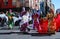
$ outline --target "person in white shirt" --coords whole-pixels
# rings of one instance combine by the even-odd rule
[[[22,16],[21,27],[20,25],[21,29],[20,30],[24,32],[27,32],[27,29],[29,32],[29,27],[28,29],[29,23],[30,18],[31,20],[30,16],[29,11],[25,11],[27,12],[23,12],[26,13]]]
[[[0,15],[1,20],[2,18],[1,22],[1,26],[4,26],[4,23],[7,24],[8,18],[4,12],[1,12]]]

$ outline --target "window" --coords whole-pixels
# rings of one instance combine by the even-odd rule
[[[8,5],[8,0],[4,0],[4,5]]]
[[[20,2],[23,6],[25,2],[25,0],[20,0]]]
[[[15,6],[16,6],[16,0],[12,0],[12,5]]]

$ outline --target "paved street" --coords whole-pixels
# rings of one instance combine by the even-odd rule
[[[20,32],[20,30],[16,29],[18,30],[15,29],[11,30],[0,30],[0,34],[0,39],[60,39],[60,33],[58,32],[57,31],[55,35],[48,36],[46,35],[40,36],[42,35],[38,36],[34,36],[27,34],[14,33],[10,34],[12,33],[8,34],[1,34],[1,33],[5,33],[14,32]],[[33,33],[36,32],[32,30],[28,33],[32,33],[31,32]]]
[[[15,34],[17,33],[13,34],[0,34],[0,39],[60,39],[60,33],[58,32],[55,33],[57,34],[50,36],[34,36],[26,34]],[[2,33],[2,30],[1,31]]]

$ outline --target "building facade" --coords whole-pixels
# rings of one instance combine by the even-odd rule
[[[34,8],[32,9],[41,9],[42,6],[40,5],[42,1],[43,2],[44,2],[43,6],[45,7],[46,5],[46,1],[47,1],[47,4],[50,8],[51,2],[51,0],[5,0],[0,0],[0,7],[3,8],[14,8],[22,6]],[[41,7],[40,8],[40,6],[41,6]],[[45,9],[44,8],[44,10],[45,10]]]
[[[24,0],[0,0],[0,8],[14,8],[18,7],[23,6]]]
[[[40,1],[42,0],[29,0],[29,7],[30,7],[34,9],[40,9]]]
[[[58,9],[57,8],[56,13],[60,13],[60,9]]]

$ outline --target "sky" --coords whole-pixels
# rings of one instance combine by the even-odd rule
[[[60,0],[52,0],[52,2],[55,6],[55,10],[60,8]]]

